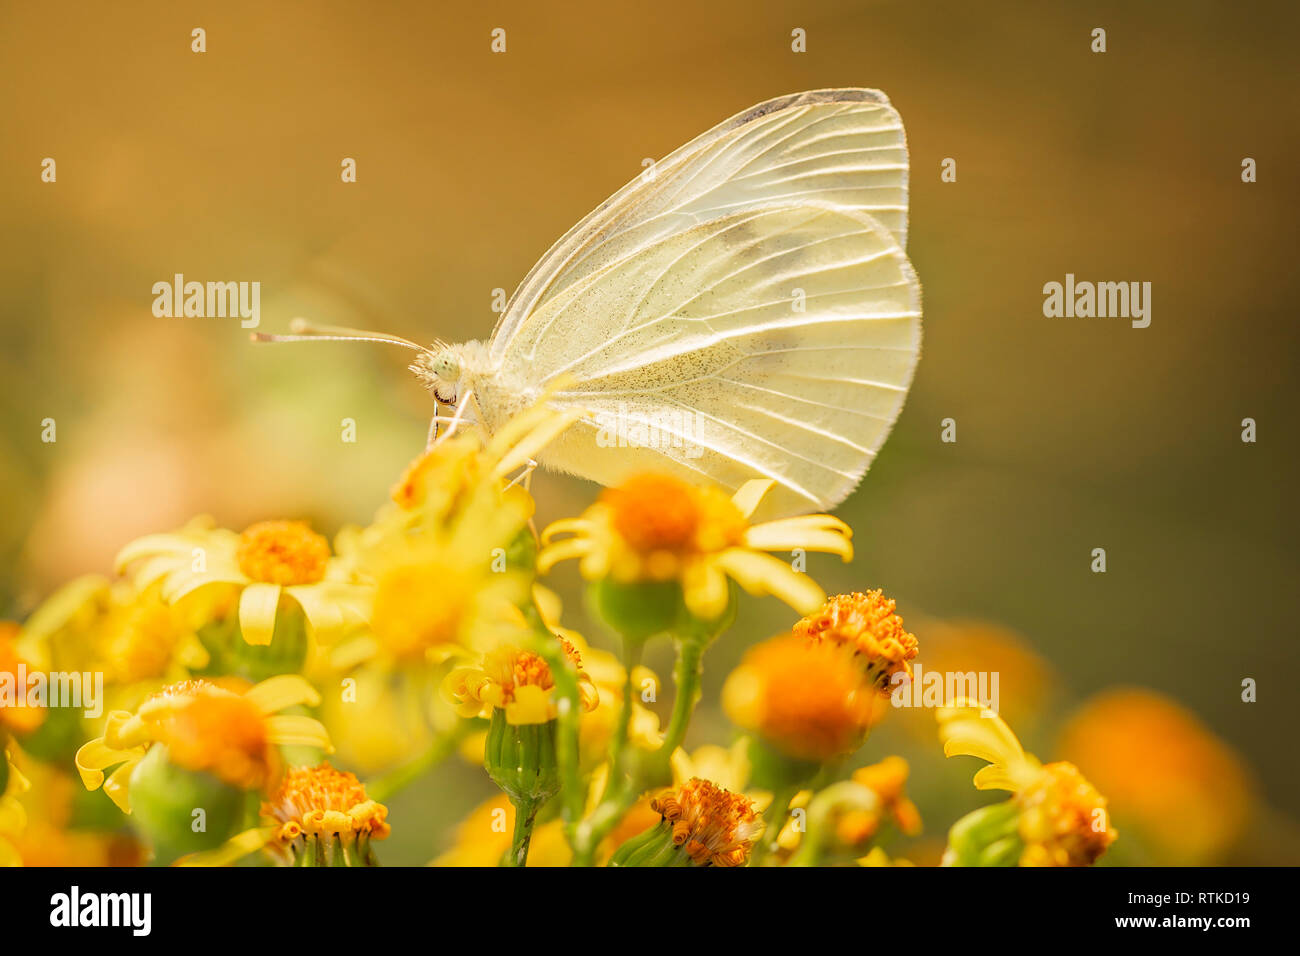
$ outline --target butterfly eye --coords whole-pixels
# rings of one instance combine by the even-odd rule
[[[451,354],[444,352],[436,356],[431,363],[431,367],[435,374],[441,379],[448,382],[456,382],[460,376],[460,366],[458,360]]]

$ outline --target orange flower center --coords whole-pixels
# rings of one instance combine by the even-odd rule
[[[642,554],[717,551],[741,542],[746,526],[744,517],[728,497],[716,489],[695,487],[672,476],[652,473],[633,477],[618,487],[602,492],[601,501],[609,508],[613,529],[631,549]]]
[[[762,830],[762,821],[749,798],[728,791],[700,778],[693,778],[675,790],[651,800],[651,807],[671,828],[673,844],[683,849],[698,865],[737,866],[746,862],[754,840]]]
[[[525,650],[508,652],[509,674],[503,674],[499,681],[504,701],[514,701],[515,688],[526,686],[535,686],[548,691],[554,686],[554,678],[550,667],[544,658],[533,652]],[[587,676],[582,672],[580,655],[572,643],[565,639],[557,637],[565,656],[574,666],[579,673],[580,682]]]
[[[868,676],[882,693],[889,694],[892,676],[899,671],[911,674],[910,661],[917,656],[918,644],[916,637],[905,630],[902,619],[895,612],[896,604],[878,589],[863,594],[858,592],[832,597],[821,609],[798,622],[793,630],[796,635],[814,642],[828,641],[850,647],[866,663]]]
[[[870,727],[875,694],[850,652],[833,643],[811,643],[803,638],[789,635],[766,641],[752,648],[724,687],[723,702],[729,716],[739,725],[755,730],[779,750],[792,758],[819,762],[857,750]]]
[[[237,563],[243,573],[254,581],[289,586],[316,583],[324,578],[330,553],[328,541],[322,536],[313,532],[305,522],[291,521],[266,521],[252,525],[241,534],[236,553]]]
[[[387,808],[368,798],[365,787],[354,774],[336,770],[326,761],[313,768],[299,767],[290,768],[269,800],[262,804],[261,815],[277,820],[281,825],[277,835],[287,842],[302,834],[365,832],[377,840],[389,835],[390,827],[386,822]]]
[[[167,746],[170,761],[186,769],[209,772],[226,782],[247,789],[261,788],[273,778],[276,764],[274,751],[269,741],[265,717],[252,702],[240,695],[204,680],[190,680],[173,685],[150,697],[140,708],[139,715],[154,726],[156,739]]]
[[[695,489],[678,479],[658,474],[647,474],[631,478],[620,486],[603,491],[600,499],[611,508],[613,529],[635,550],[647,553],[660,550],[684,551],[693,543],[701,516]]]

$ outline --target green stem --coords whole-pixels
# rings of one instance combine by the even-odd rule
[[[750,865],[760,865],[765,858],[779,848],[778,839],[787,819],[790,802],[799,791],[798,785],[786,785],[776,790],[765,815],[765,829],[761,839],[754,847]]]
[[[525,867],[527,859],[534,823],[541,801],[529,800],[512,801],[515,812],[515,821],[511,849],[503,865],[511,867]]]
[[[673,669],[676,688],[673,710],[663,745],[655,754],[632,773],[613,773],[600,802],[588,817],[573,828],[574,866],[592,865],[599,845],[623,817],[642,792],[649,788],[671,782],[671,756],[684,739],[692,715],[701,695],[702,657],[707,642],[679,635],[676,639],[677,659]],[[625,686],[626,714],[630,716],[630,690]]]
[[[702,659],[706,643],[697,639],[678,637],[676,641],[677,657],[673,672],[676,685],[674,704],[661,753],[667,758],[682,744],[695,708],[701,696]]]
[[[617,788],[625,772],[625,755],[629,737],[633,706],[633,672],[641,662],[644,645],[642,641],[624,639],[623,644],[623,663],[625,671],[625,679],[623,687],[622,706],[615,732],[610,742],[609,763],[611,770],[609,787]]]

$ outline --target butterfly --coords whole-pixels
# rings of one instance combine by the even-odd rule
[[[612,486],[641,471],[660,471],[734,490],[752,478],[771,479],[764,516],[777,517],[833,508],[856,488],[901,411],[918,360],[921,334],[920,286],[905,252],[908,205],[908,155],[902,121],[884,94],[867,88],[807,91],[763,102],[730,118],[649,167],[572,228],[536,264],[511,297],[489,341],[425,347],[395,336],[298,325],[299,336],[254,335],[261,340],[361,338],[402,344],[419,352],[411,367],[439,403],[492,433],[539,400],[570,422],[536,457],[543,466]]]

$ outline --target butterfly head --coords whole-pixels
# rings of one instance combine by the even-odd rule
[[[457,349],[445,346],[436,348],[421,353],[410,366],[425,387],[430,390],[438,402],[448,405],[455,405],[457,401],[462,369],[461,357]]]

